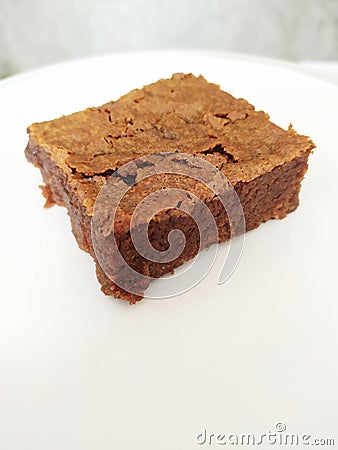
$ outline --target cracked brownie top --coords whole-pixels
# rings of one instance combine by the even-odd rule
[[[164,79],[140,89],[134,90],[116,101],[112,101],[100,107],[90,108],[55,120],[34,124],[28,128],[31,144],[43,148],[66,175],[70,184],[75,187],[84,204],[90,211],[98,191],[113,172],[126,163],[141,156],[165,152],[179,152],[191,154],[207,160],[220,169],[233,184],[242,181],[246,182],[297,156],[313,148],[312,142],[306,137],[297,134],[291,127],[286,131],[269,121],[268,115],[261,111],[255,111],[254,107],[245,100],[235,98],[220,89],[217,85],[207,82],[202,76],[196,77],[191,74],[174,74],[171,79]]]

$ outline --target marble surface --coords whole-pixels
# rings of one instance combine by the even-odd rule
[[[131,50],[178,48],[209,49],[247,53],[297,61],[302,59],[321,60],[338,60],[338,0],[235,0],[109,0],[0,0],[0,77],[56,62],[92,55]]]

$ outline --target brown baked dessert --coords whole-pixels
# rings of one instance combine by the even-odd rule
[[[307,169],[308,156],[315,145],[307,137],[297,134],[291,127],[286,131],[269,121],[268,114],[257,110],[244,99],[236,99],[213,84],[209,83],[201,76],[174,74],[171,79],[163,79],[142,89],[136,89],[117,100],[54,120],[31,125],[28,129],[30,138],[25,153],[28,160],[40,168],[45,185],[42,189],[48,207],[55,203],[68,209],[74,234],[80,247],[91,254],[96,263],[97,276],[105,294],[135,302],[141,298],[150,280],[170,272],[197,254],[201,247],[198,227],[186,210],[179,209],[186,199],[193,210],[196,207],[195,196],[201,199],[215,218],[219,237],[211,237],[204,247],[216,240],[225,241],[232,237],[229,216],[210,187],[199,181],[205,168],[198,164],[201,159],[212,164],[215,172],[208,175],[210,181],[220,171],[234,187],[243,208],[245,219],[245,232],[272,218],[282,218],[297,208],[300,184]],[[185,242],[181,253],[169,261],[154,260],[138,252],[131,236],[131,217],[136,207],[153,192],[168,189],[182,189],[171,192],[173,208],[167,207],[150,217],[139,217],[133,229],[147,231],[151,245],[159,252],[169,250],[168,235],[171,230],[178,229],[185,234]],[[115,181],[131,189],[120,201],[113,226],[107,224],[110,219],[103,200],[97,210],[97,222],[107,241],[96,244],[91,224],[97,198],[101,190],[115,175]],[[191,156],[182,174],[177,165],[183,164],[181,158],[177,158],[176,165],[168,174],[159,173],[147,177],[147,171],[154,167],[152,155],[156,155],[159,160],[169,153],[168,167],[175,162],[171,155],[184,153]],[[142,279],[129,279],[126,285],[126,265],[143,275]],[[112,236],[123,259],[123,264],[109,248]],[[134,161],[128,173],[123,173],[123,165]],[[186,171],[191,169],[192,179]],[[196,158],[196,165],[190,162]],[[113,187],[112,197],[117,188]]]

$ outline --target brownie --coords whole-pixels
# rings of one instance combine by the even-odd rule
[[[308,157],[315,145],[309,138],[296,133],[291,126],[285,130],[271,122],[266,112],[258,111],[244,99],[237,99],[200,76],[175,74],[169,79],[162,79],[155,83],[132,91],[118,100],[53,120],[32,125],[28,128],[29,140],[25,153],[28,160],[41,170],[44,183],[42,190],[48,208],[55,203],[67,207],[73,231],[80,248],[90,253],[96,262],[96,273],[104,293],[134,303],[142,298],[150,280],[171,272],[215,241],[223,242],[242,232],[254,229],[261,223],[273,218],[283,218],[298,207],[300,184],[307,169]],[[224,187],[233,186],[244,214],[245,228],[232,233],[229,217],[220,200],[210,187],[219,174],[224,175]],[[143,235],[145,231],[153,248],[159,252],[166,252],[170,247],[168,234],[176,228],[185,235],[185,241],[180,254],[168,261],[154,260],[139,252],[132,235]],[[140,215],[136,224],[131,223],[135,208],[156,191],[165,191],[173,207],[163,208],[152,217]],[[209,236],[205,245],[201,247],[200,229],[189,213],[194,210],[203,217],[203,205],[197,202],[196,197],[212,212],[219,236]],[[109,194],[113,197],[124,188],[129,191],[119,202],[113,227],[109,217]],[[153,173],[157,162],[169,169],[167,173]],[[105,230],[105,240],[95,238],[98,229]],[[114,242],[123,259],[123,264],[112,249]],[[128,266],[143,277],[130,277]],[[207,185],[199,180],[208,178],[212,183]],[[188,205],[185,210],[179,209],[183,203]],[[97,227],[93,233],[94,216]]]

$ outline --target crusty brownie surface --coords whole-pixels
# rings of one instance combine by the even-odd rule
[[[73,232],[81,248],[90,252],[96,262],[98,278],[105,293],[134,302],[143,297],[125,291],[115,284],[98,263],[91,238],[91,219],[95,202],[100,191],[112,173],[125,164],[140,157],[165,152],[180,152],[201,158],[211,163],[225,175],[235,188],[243,207],[247,231],[272,218],[282,218],[297,207],[300,184],[307,168],[307,159],[314,145],[307,137],[297,134],[291,127],[286,131],[269,121],[267,114],[261,111],[255,111],[253,106],[243,99],[236,99],[200,76],[176,74],[170,79],[165,79],[141,89],[137,89],[115,101],[96,108],[92,108],[50,121],[31,125],[28,129],[30,137],[26,152],[27,159],[41,169],[45,185],[42,190],[47,200],[46,207],[55,203],[67,207],[71,219]],[[164,186],[181,188],[198,194],[213,213],[219,230],[219,242],[230,238],[228,219],[216,199],[201,186],[184,177],[172,174],[152,180],[144,180],[133,187],[130,197],[122,201],[120,207],[122,223],[116,232],[120,250],[127,263],[140,272],[157,278],[171,271],[198,253],[198,229],[185,214],[177,210],[163,211],[150,225],[151,243],[158,249],[165,249],[168,232],[177,225],[188,237],[182,256],[167,264],[154,263],[136,255],[129,234],[130,218],[136,205],[157,187]]]

